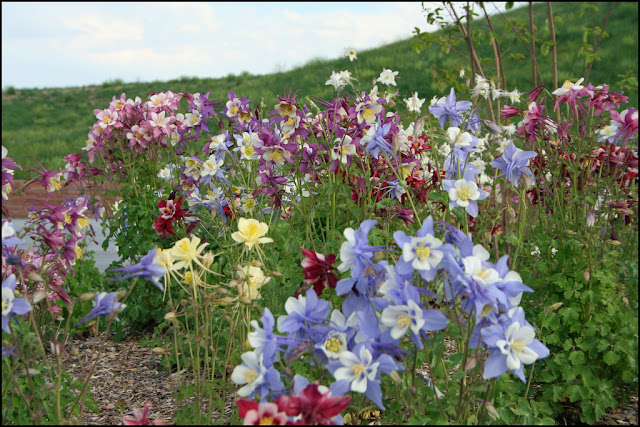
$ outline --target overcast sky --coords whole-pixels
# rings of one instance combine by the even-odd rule
[[[315,58],[332,59],[342,57],[346,48],[368,49],[411,37],[414,26],[429,32],[421,2],[343,2],[325,3],[289,2],[247,3],[187,2],[165,3],[160,2],[70,3],[22,3],[2,2],[2,87],[29,88],[60,87],[91,85],[114,79],[121,79],[125,82],[168,80],[185,76],[217,78],[246,71],[252,74],[265,74],[293,69]]]

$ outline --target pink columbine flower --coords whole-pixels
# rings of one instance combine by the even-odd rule
[[[118,114],[116,111],[112,111],[108,109],[103,110],[95,109],[94,113],[99,122],[98,121],[98,125],[104,130],[108,132],[113,128],[122,127],[122,124],[118,122]]]
[[[616,122],[622,125],[619,130],[617,136],[616,134],[616,139],[622,136],[623,138],[623,146],[627,144],[625,143],[630,139],[632,135],[638,131],[638,114],[637,109],[633,108],[625,110],[619,114],[616,110],[611,111],[611,118]]]
[[[164,110],[159,113],[153,112],[150,113],[150,118],[149,123],[153,130],[153,136],[157,139],[162,133],[167,134],[170,133],[168,125],[172,122],[170,117],[165,117],[166,113]]]
[[[137,408],[134,408],[133,413],[134,418],[128,417],[123,417],[123,421],[125,425],[150,425],[150,423],[150,421],[146,416],[150,407],[152,406],[152,402],[148,401],[144,402],[144,407],[142,411]],[[152,425],[164,425],[166,424],[165,420],[155,419],[151,424]]]
[[[264,425],[268,424],[275,425],[287,425],[289,418],[286,412],[284,397],[280,397],[276,402],[259,403],[241,398],[237,399],[237,403],[240,411],[240,416],[244,421],[244,425]]]

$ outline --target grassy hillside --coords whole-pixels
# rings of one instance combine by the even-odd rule
[[[298,98],[304,104],[306,96],[330,99],[336,94],[333,87],[324,85],[332,72],[347,69],[353,72],[356,65],[362,89],[369,90],[373,78],[378,76],[384,67],[398,72],[397,85],[402,98],[409,97],[412,92],[418,91],[420,97],[429,99],[435,95],[443,95],[447,88],[433,73],[452,67],[469,66],[463,58],[452,52],[446,56],[437,45],[416,54],[412,49],[412,39],[407,39],[375,49],[358,52],[358,60],[351,64],[347,57],[331,60],[315,60],[292,71],[256,76],[245,73],[217,79],[184,78],[162,82],[123,84],[108,81],[99,86],[57,89],[4,90],[2,94],[2,142],[16,162],[24,166],[36,166],[24,156],[33,156],[50,169],[64,167],[63,156],[71,152],[78,152],[84,145],[89,127],[95,123],[94,109],[105,109],[113,96],[124,92],[131,98],[161,91],[212,92],[212,99],[224,100],[231,89],[241,96],[247,96],[256,105],[262,98],[268,107],[274,105],[284,88],[301,89]],[[615,90],[623,90],[618,76],[629,72],[638,75],[638,3],[616,3],[606,30],[609,36],[603,39],[597,52],[601,59],[593,65],[589,80],[595,84],[607,83]],[[578,18],[579,3],[553,3],[554,15],[562,18],[563,23],[556,22],[556,36],[558,41],[559,77],[560,85],[566,79],[576,79],[585,75],[584,58],[578,56],[583,37],[583,27],[601,26],[610,3],[591,3],[599,7],[599,12],[591,11]],[[504,20],[497,15],[493,20],[496,31],[502,39],[503,51],[509,48],[508,53],[520,53],[526,57],[520,62],[512,60],[505,65],[508,89],[527,91],[532,88],[529,55],[512,31],[505,32]],[[546,41],[550,38],[545,3],[534,5],[534,17],[539,37]],[[552,83],[551,54],[538,59],[544,82],[550,87]],[[510,11],[507,15],[511,20],[518,19],[528,22],[528,12],[526,8]],[[478,46],[479,57],[492,57],[491,45]],[[483,19],[473,23],[473,29],[486,32],[488,27]],[[638,105],[637,90],[631,94],[627,89],[631,107]],[[594,44],[597,34],[589,36],[590,43]],[[23,178],[23,173],[16,170],[16,178]],[[459,43],[458,48],[464,51],[464,43]],[[488,75],[492,73],[487,64]]]

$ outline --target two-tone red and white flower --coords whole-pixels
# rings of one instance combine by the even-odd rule
[[[330,287],[335,289],[337,282],[336,267],[332,266],[336,263],[336,258],[334,254],[323,255],[311,250],[301,248],[305,257],[301,263],[305,277],[305,283],[313,285],[314,290],[318,296],[322,294],[325,287]]]

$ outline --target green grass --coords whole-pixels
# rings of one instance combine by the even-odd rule
[[[435,95],[442,96],[448,92],[448,86],[434,75],[434,70],[469,68],[468,62],[452,51],[448,56],[435,45],[416,54],[412,49],[412,38],[358,53],[358,60],[352,64],[346,57],[330,60],[315,59],[292,71],[256,76],[246,72],[217,79],[186,77],[174,80],[124,84],[118,78],[99,85],[59,89],[17,89],[10,87],[2,92],[2,143],[9,151],[9,156],[22,166],[36,166],[24,156],[35,157],[50,169],[62,168],[66,164],[62,159],[66,154],[79,151],[84,145],[89,128],[95,121],[93,109],[105,109],[114,95],[118,96],[124,91],[129,98],[137,96],[144,98],[148,93],[161,91],[212,92],[212,99],[225,100],[230,90],[249,98],[255,107],[263,100],[269,110],[277,101],[277,96],[292,87],[299,91],[298,100],[309,105],[306,97],[332,99],[336,94],[333,87],[324,85],[332,72],[347,69],[353,72],[356,65],[362,90],[370,90],[372,81],[385,67],[400,72],[396,80],[401,99],[408,97],[415,91],[428,100]],[[594,63],[589,79],[594,85],[606,83],[614,90],[622,90],[619,76],[627,73],[638,74],[638,3],[616,3],[606,30],[610,37],[603,38],[598,53],[602,60]],[[563,24],[556,23],[556,35],[558,42],[558,77],[560,85],[566,79],[575,80],[585,75],[584,58],[578,55],[585,27],[601,26],[610,3],[591,3],[599,7],[598,12],[591,11],[579,18],[580,3],[553,3],[554,15],[562,18]],[[529,54],[512,32],[505,34],[505,22],[499,15],[491,20],[501,38],[503,52],[524,54],[526,59],[521,62],[511,60],[504,65],[508,89],[518,88],[522,92],[532,89]],[[550,40],[545,3],[534,4],[534,19],[538,36],[543,40]],[[552,91],[551,54],[543,57],[538,49],[538,60],[544,81]],[[528,23],[528,9],[523,8],[507,13],[511,20],[518,19]],[[477,47],[480,58],[493,58],[492,47],[486,43]],[[472,31],[487,32],[486,22],[479,17],[472,25]],[[629,106],[638,107],[637,89],[633,92],[625,91],[629,98]],[[15,178],[25,178],[24,171],[18,170]],[[487,63],[485,70],[488,75],[494,74]],[[594,44],[596,35],[589,37],[589,43]],[[462,42],[455,48],[466,50]]]

